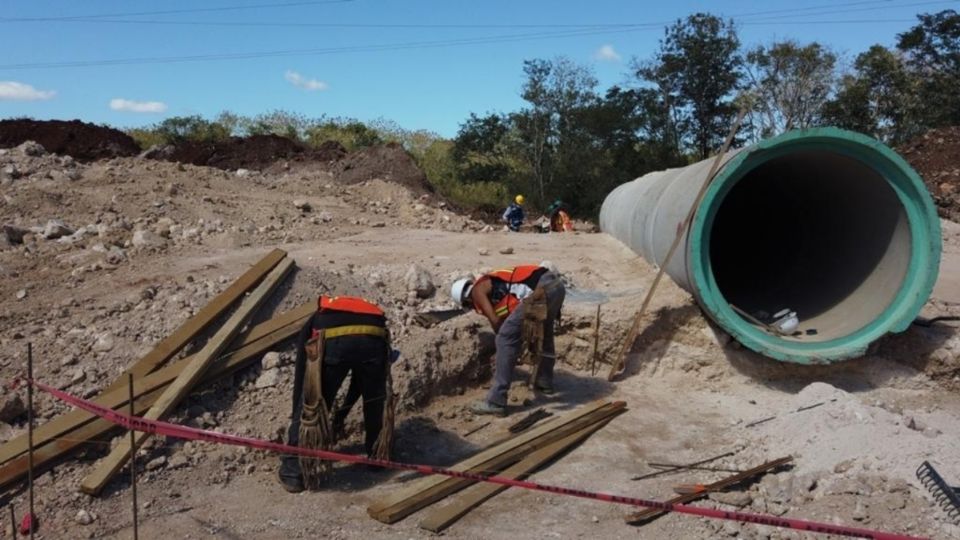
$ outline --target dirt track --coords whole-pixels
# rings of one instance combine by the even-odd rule
[[[282,169],[244,174],[129,158],[73,166],[54,156],[28,157],[6,153],[24,175],[3,184],[0,219],[26,229],[23,241],[0,250],[2,312],[0,378],[17,374],[26,341],[37,346],[40,378],[82,395],[92,395],[272,247],[285,248],[298,263],[298,271],[270,308],[279,311],[310,301],[323,289],[369,296],[387,308],[403,358],[393,370],[401,400],[398,459],[449,465],[496,438],[524,412],[541,405],[560,412],[595,399],[624,399],[630,409],[576,450],[532,478],[545,483],[662,499],[679,483],[711,481],[722,476],[712,473],[675,475],[636,483],[628,478],[648,471],[648,461],[692,461],[729,451],[738,453],[718,465],[742,469],[790,453],[796,466],[744,489],[744,510],[947,538],[960,536],[911,475],[921,460],[932,459],[949,479],[960,483],[960,465],[953,458],[960,443],[959,336],[952,327],[919,328],[885,339],[867,357],[832,367],[785,366],[742,350],[711,329],[687,294],[670,283],[662,285],[633,353],[627,377],[613,385],[589,373],[595,303],[604,301],[601,352],[611,356],[655,273],[642,260],[605,234],[507,234],[446,210],[441,202],[388,181],[370,180],[348,185],[326,171]],[[204,444],[157,441],[141,454],[141,538],[426,538],[415,515],[391,527],[369,519],[364,509],[373,499],[402,486],[403,475],[350,468],[338,471],[326,490],[289,496],[275,482],[276,457]],[[547,260],[557,262],[570,286],[558,348],[561,359],[557,396],[513,409],[517,412],[465,438],[481,422],[464,410],[469,402],[482,396],[489,376],[489,329],[471,313],[429,329],[419,328],[410,318],[415,311],[450,306],[444,292],[454,277],[507,264]],[[763,526],[729,524],[676,515],[635,530],[622,522],[626,507],[511,490],[487,502],[447,531],[453,538],[634,538],[796,538]],[[286,426],[292,373],[287,346],[274,384],[258,384],[267,369],[256,365],[187,400],[172,421],[269,439]],[[76,486],[106,446],[92,443],[79,459],[69,459],[38,480],[38,509],[47,537],[130,537],[129,488],[125,478],[115,480],[101,499],[78,494]],[[960,313],[960,237],[955,225],[946,223],[944,268],[926,315]],[[418,301],[403,282],[412,263],[427,271],[438,289],[434,298]],[[44,239],[47,219],[61,219],[75,231],[58,239]],[[37,407],[44,420],[64,407],[42,396]],[[4,440],[24,431],[22,419],[2,428]],[[736,509],[722,496],[700,504]],[[96,518],[86,526],[77,521],[81,509]],[[773,415],[779,418],[748,429],[745,424]],[[23,509],[26,494],[17,490],[11,500]],[[802,413],[788,413],[819,401],[826,404]],[[341,449],[358,451],[356,436]]]

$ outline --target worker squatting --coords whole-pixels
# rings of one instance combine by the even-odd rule
[[[357,401],[362,400],[365,451],[370,458],[389,459],[392,441],[395,400],[389,368],[400,354],[392,348],[385,312],[378,306],[363,298],[325,295],[318,298],[316,311],[301,330],[297,339],[291,422],[288,428],[287,439],[289,445],[329,450],[342,432],[347,414]],[[496,337],[496,359],[493,385],[485,398],[471,405],[470,409],[475,415],[507,415],[508,392],[516,364],[524,357],[532,364],[532,380],[535,390],[548,395],[554,392],[553,374],[555,361],[554,328],[565,298],[565,289],[557,268],[547,260],[537,265],[524,265],[496,270],[476,278],[459,279],[452,284],[451,296],[462,308],[471,308],[487,319]],[[279,479],[286,491],[295,492],[319,487],[330,467],[329,461],[293,456],[281,457]],[[350,382],[342,406],[334,408],[336,394],[349,374]]]

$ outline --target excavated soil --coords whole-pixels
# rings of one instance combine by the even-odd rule
[[[398,144],[393,143],[361,149],[351,153],[337,163],[335,169],[339,180],[347,184],[351,184],[376,178],[380,178],[406,187],[419,193],[432,192],[433,188],[427,181],[424,173],[416,164],[412,157]]]
[[[120,131],[109,127],[85,123],[78,120],[66,121],[53,120],[41,121],[26,119],[0,120],[0,148],[10,148],[18,146],[27,141],[39,142],[47,151],[62,155],[68,155],[79,161],[85,162],[105,158],[136,155],[141,150],[131,137]]]
[[[896,149],[920,174],[934,198],[941,216],[952,221],[960,221],[960,127],[951,127],[933,130]]]
[[[208,142],[185,141],[176,145],[172,151],[163,159],[200,166],[207,166],[225,170],[250,169],[264,169],[279,161],[304,161],[327,162],[339,160],[346,154],[345,149],[337,143],[329,141],[314,151],[290,139],[275,135],[255,135],[247,137],[232,137],[224,141]]]

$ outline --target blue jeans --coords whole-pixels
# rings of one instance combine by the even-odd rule
[[[513,377],[514,368],[522,353],[522,324],[524,307],[522,302],[507,318],[502,324],[496,337],[496,364],[493,385],[487,395],[487,401],[498,406],[506,406],[509,388]],[[536,383],[541,386],[552,386],[554,369],[556,359],[554,337],[554,327],[565,297],[565,288],[559,277],[551,272],[546,272],[538,282],[537,287],[544,287],[546,291],[548,310],[544,326],[544,333],[541,362]]]

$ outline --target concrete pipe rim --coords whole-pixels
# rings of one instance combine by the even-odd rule
[[[830,363],[863,355],[871,343],[887,334],[904,331],[917,316],[931,294],[938,273],[941,245],[940,224],[934,203],[921,178],[903,158],[884,144],[865,135],[837,128],[814,128],[792,131],[761,142],[740,152],[724,165],[706,192],[697,210],[689,231],[688,254],[690,282],[698,301],[715,322],[743,345],[761,354],[778,360],[804,364]],[[819,148],[843,155],[859,161],[881,176],[895,193],[907,218],[911,244],[909,262],[900,288],[888,306],[868,324],[846,335],[825,341],[813,342],[792,341],[772,334],[756,326],[734,311],[722,293],[712,269],[710,243],[712,227],[725,197],[738,182],[760,166],[792,152]]]

